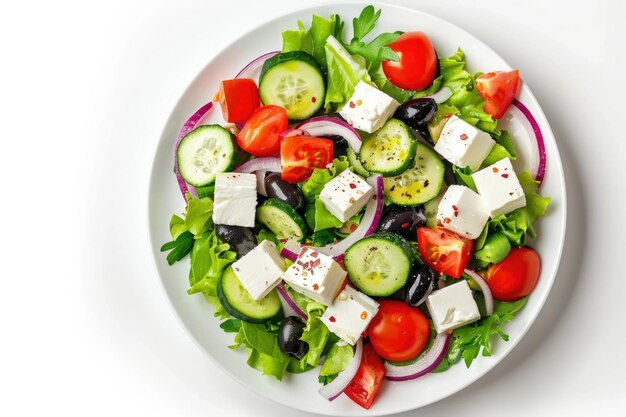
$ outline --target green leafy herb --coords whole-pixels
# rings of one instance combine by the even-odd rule
[[[242,324],[241,320],[237,319],[229,319],[224,321],[220,324],[220,328],[221,328],[227,333],[238,333],[241,329]]]
[[[165,244],[160,248],[160,251],[163,252],[171,250],[167,257],[167,261],[169,265],[171,265],[180,260],[190,253],[194,245],[194,235],[188,231],[185,231],[178,235],[176,239]]]

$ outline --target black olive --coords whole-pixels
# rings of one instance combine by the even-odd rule
[[[431,120],[437,111],[437,104],[433,98],[419,98],[417,99],[409,100],[398,108],[395,113],[394,117],[404,122],[414,129],[418,129],[419,125],[424,126]]]
[[[399,208],[393,209],[385,213],[381,219],[378,227],[378,231],[383,231],[395,233],[409,239],[415,239],[417,229],[426,225],[426,218],[422,210],[414,207],[409,207],[407,208]]]
[[[302,192],[297,185],[289,183],[283,180],[280,173],[271,173],[265,177],[264,181],[266,193],[269,198],[276,198],[290,205],[295,209],[299,209],[304,207],[305,201]]]
[[[228,244],[241,256],[245,255],[257,246],[257,239],[253,232],[247,227],[224,225],[215,225],[216,234],[219,239]]]
[[[435,280],[435,274],[433,270],[427,266],[423,265],[413,270],[409,275],[406,286],[406,291],[405,300],[407,304],[414,307],[418,306],[427,293],[432,290]]]
[[[278,330],[278,345],[280,350],[285,354],[301,359],[308,352],[308,343],[300,340],[305,328],[305,324],[301,319],[291,316],[293,317],[286,317],[281,324]]]

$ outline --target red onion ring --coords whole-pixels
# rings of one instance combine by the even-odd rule
[[[306,132],[311,136],[316,137],[334,135],[340,136],[345,139],[354,152],[358,154],[361,146],[361,139],[357,131],[347,123],[337,117],[323,116],[316,117],[313,117],[297,125],[296,128]]]
[[[280,282],[276,287],[283,309],[284,313],[286,317],[292,316],[296,316],[306,321],[308,318],[307,314],[299,308],[299,307],[291,297],[285,287],[283,282]]]
[[[430,98],[434,99],[436,103],[440,104],[448,100],[453,94],[450,88],[444,86],[439,90],[435,93],[424,97],[425,98]]]
[[[259,170],[265,170],[275,172],[281,172],[281,165],[280,158],[274,157],[259,157],[246,162],[233,170],[233,172],[244,173],[251,173],[255,172]]]
[[[281,140],[286,137],[299,136],[309,136],[309,134],[305,131],[300,129],[294,128],[292,129],[288,129],[284,131],[279,134],[279,137]]]
[[[186,201],[186,194],[189,193],[193,197],[198,196],[194,187],[186,183],[179,170],[177,154],[178,149],[181,142],[184,137],[195,128],[199,121],[211,110],[213,105],[212,102],[209,102],[202,106],[187,119],[179,132],[175,146],[174,159],[175,160],[174,169],[178,184],[183,197]]]
[[[485,301],[485,308],[487,316],[493,315],[494,304],[494,300],[492,294],[488,285],[484,279],[478,273],[474,271],[469,269],[465,269],[464,272],[472,278],[480,287],[484,297]]]
[[[451,339],[451,335],[446,331],[437,335],[430,350],[420,359],[414,363],[402,366],[393,365],[389,363],[385,363],[386,373],[385,378],[392,381],[405,381],[418,378],[429,373],[437,367],[446,356]]]
[[[546,165],[546,154],[545,145],[542,133],[538,123],[528,108],[518,100],[514,99],[512,103],[514,105],[508,109],[514,112],[519,112],[518,115],[521,115],[524,120],[527,121],[530,126],[529,132],[530,130],[536,141],[537,147],[537,167],[534,176],[535,180],[541,183],[545,177]]]
[[[363,346],[362,338],[360,338],[355,345],[355,352],[352,360],[344,370],[330,383],[320,388],[319,393],[329,401],[332,401],[339,397],[346,389],[356,374],[359,368],[361,362]]]
[[[254,73],[260,69],[265,61],[270,58],[280,53],[280,51],[273,51],[262,55],[248,63],[235,77],[235,79],[244,78],[253,78]]]

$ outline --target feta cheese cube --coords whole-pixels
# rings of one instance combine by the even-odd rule
[[[344,223],[360,211],[366,205],[373,193],[373,188],[363,179],[349,170],[345,170],[326,184],[322,190],[319,197],[328,211]]]
[[[379,304],[368,296],[349,286],[346,286],[337,297],[332,304],[325,311],[320,319],[328,328],[332,332],[349,344],[354,345],[360,337],[378,311]]]
[[[469,188],[461,185],[450,185],[439,204],[436,220],[438,225],[469,239],[476,239],[481,233],[489,218],[489,213],[481,196]]]
[[[437,333],[441,333],[451,329],[454,329],[475,321],[480,318],[478,307],[466,280],[462,280],[456,283],[439,290],[432,292],[427,299],[426,305],[435,326]]]
[[[474,171],[478,169],[493,147],[496,143],[488,133],[484,132],[454,115],[449,118],[444,126],[441,134],[436,144],[434,149],[447,160],[458,167],[464,168],[468,166]]]
[[[232,267],[235,274],[253,299],[257,301],[264,297],[281,281],[281,277],[285,269],[285,265],[284,261],[280,256],[274,243],[264,240],[251,251],[240,259],[233,263]]]
[[[381,128],[384,124],[394,113],[400,104],[391,97],[374,87],[364,81],[360,81],[354,88],[354,92],[350,99],[339,112],[342,117],[351,125],[356,128],[366,132],[371,133]]]
[[[218,224],[249,227],[253,227],[255,222],[256,203],[257,193],[256,189],[257,181],[255,174],[235,173],[218,173],[216,177],[215,184],[214,206],[213,213],[213,223]]]
[[[471,175],[478,191],[483,198],[492,218],[508,213],[516,209],[526,205],[525,195],[510,160],[507,157],[503,159]]]
[[[286,282],[295,290],[325,305],[331,305],[344,284],[347,274],[333,258],[305,246],[301,250],[297,259],[282,275],[282,279]]]

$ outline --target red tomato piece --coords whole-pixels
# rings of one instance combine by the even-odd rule
[[[379,300],[379,310],[368,327],[368,336],[372,346],[378,355],[385,359],[393,361],[406,361],[417,357],[423,350],[427,343],[430,333],[430,326],[424,314],[417,308],[411,307],[404,302],[395,300]]]
[[[437,68],[437,56],[434,48],[429,38],[422,32],[406,32],[398,37],[396,40],[387,46],[399,55],[399,61],[382,61],[382,68],[385,75],[392,84],[403,89],[410,90],[421,90],[429,86],[434,80]]]
[[[332,139],[297,136],[284,137],[280,145],[282,172],[281,176],[284,181],[295,183],[307,180],[315,168],[324,168],[333,161],[333,155],[334,149]]]
[[[472,240],[466,239],[452,232],[442,229],[434,229],[426,227],[422,227],[417,230],[418,249],[423,261],[435,271],[457,278],[461,276],[463,271],[467,266],[470,260],[474,244]]]
[[[225,80],[221,82],[219,92],[219,102],[221,107],[224,120],[231,123],[238,123],[242,124],[246,122],[260,105],[260,98],[257,86],[254,80],[250,79],[235,79],[231,80]]]
[[[540,270],[540,259],[536,251],[530,248],[525,247],[521,248],[513,248],[509,253],[506,258],[499,263],[492,265],[488,270],[485,277],[494,299],[501,301],[516,301],[530,294],[534,289],[538,281]]]
[[[253,155],[258,156],[269,156],[278,154],[280,147],[280,139],[279,134],[288,128],[288,118],[286,110],[279,106],[271,105],[267,105],[258,108],[246,123],[237,137],[237,142],[240,148]]]
[[[381,360],[376,354],[370,343],[363,346],[363,352],[361,362],[356,374],[345,390],[345,394],[357,404],[366,409],[369,409],[373,403],[381,387],[386,372],[385,367]]]
[[[520,82],[519,71],[515,70],[508,72],[499,71],[487,73],[482,75],[476,79],[476,84],[478,92],[485,101],[484,107],[484,111],[496,119],[500,119],[505,113],[511,104],[518,91]]]

